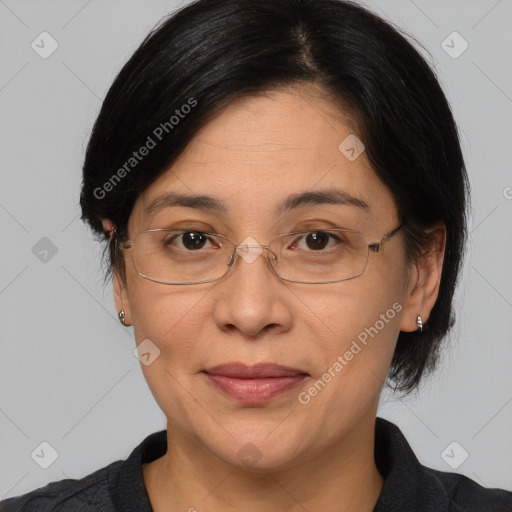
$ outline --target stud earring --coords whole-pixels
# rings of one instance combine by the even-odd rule
[[[121,310],[118,314],[119,319],[121,323],[125,326],[125,311],[123,310]]]
[[[422,332],[423,324],[422,320],[420,315],[418,315],[416,323],[417,323],[418,328],[420,332]]]

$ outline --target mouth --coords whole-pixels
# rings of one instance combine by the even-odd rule
[[[250,366],[243,363],[236,362],[234,363],[227,363],[211,367],[203,370],[210,375],[218,375],[242,379],[256,379],[286,377],[294,377],[298,375],[310,375],[303,370],[281,365],[270,363],[262,363]]]
[[[290,367],[269,363],[262,363],[253,366],[249,366],[242,363],[228,363],[208,368],[203,372],[215,389],[245,404],[262,404],[270,401],[278,396],[290,391],[300,385],[309,374],[302,370]]]

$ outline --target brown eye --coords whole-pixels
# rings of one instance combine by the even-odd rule
[[[307,235],[305,240],[308,248],[315,250],[322,249],[328,244],[329,240],[329,235],[324,232],[315,232]]]
[[[293,242],[291,249],[302,249],[312,251],[321,251],[326,248],[330,248],[334,245],[336,245],[335,241],[341,241],[338,237],[328,232],[324,231],[318,231],[314,232],[305,233],[300,237]],[[299,242],[304,244],[301,247],[299,244]],[[328,244],[330,241],[334,242],[330,245]]]
[[[193,231],[187,231],[179,234],[174,235],[165,240],[164,245],[169,246],[173,245],[180,249],[184,249],[193,251],[195,250],[202,249],[209,238],[204,233]],[[176,240],[181,240],[181,243],[176,243]]]
[[[188,231],[182,235],[183,245],[188,249],[199,249],[203,247],[207,239],[205,235],[201,233],[196,232],[192,232]]]

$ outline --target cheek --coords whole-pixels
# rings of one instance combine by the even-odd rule
[[[316,314],[317,322],[316,330],[319,327],[334,340],[341,340],[345,343],[357,338],[364,342],[365,334],[369,330],[376,335],[375,329],[386,338],[393,333],[398,334],[398,321],[404,300],[403,279],[397,272],[391,270],[374,275],[369,272],[357,278],[327,287],[311,301],[304,296],[302,298],[307,305]]]
[[[174,418],[176,424],[186,428],[188,422],[193,424],[195,420],[191,417],[191,411],[195,411],[197,407],[195,396],[190,391],[190,380],[199,371],[198,362],[204,358],[204,346],[199,341],[206,336],[201,332],[208,324],[207,313],[204,309],[204,296],[207,292],[196,292],[162,289],[143,283],[131,299],[131,307],[136,344],[152,342],[148,345],[157,355],[149,365],[141,364],[141,368],[149,388],[156,402],[168,418]]]
[[[324,327],[323,334],[316,337],[316,359],[319,364],[314,365],[316,370],[299,399],[312,423],[311,428],[321,430],[325,433],[327,442],[331,435],[335,437],[347,429],[371,409],[376,406],[390,366],[399,331],[399,319],[401,304],[385,294],[373,296],[363,300],[358,300],[359,294],[345,289],[343,293],[339,292],[337,298],[330,295],[325,298],[326,304],[338,303],[337,314],[333,313],[324,320],[330,329]]]
[[[403,269],[397,267],[384,269],[377,266],[376,260],[372,270],[368,267],[367,272],[357,279],[346,281],[325,289],[320,299],[307,305],[316,313],[311,318],[307,329],[317,333],[316,338],[319,352],[323,354],[316,378],[329,379],[328,373],[337,375],[332,380],[338,383],[331,387],[339,390],[346,399],[361,398],[361,389],[370,389],[377,393],[384,382],[391,363],[399,332],[399,322],[404,300],[403,281]]]
[[[343,368],[337,365],[338,373],[345,375],[345,378],[356,379],[365,378],[373,372],[384,379],[389,368],[399,331],[399,319],[402,306],[396,296],[378,296],[362,301],[350,300],[350,295],[346,295],[338,301],[339,306],[337,313],[327,317],[325,323],[329,329],[329,334],[323,337],[321,350],[329,356],[327,362],[329,369],[334,363],[339,362]]]
[[[132,316],[135,337],[137,344],[146,339],[151,340],[158,348],[162,357],[166,364],[176,368],[179,364],[180,371],[187,371],[188,368],[192,369],[194,360],[197,361],[198,341],[201,336],[201,332],[209,323],[208,313],[204,307],[204,299],[208,292],[207,290],[181,290],[176,287],[172,290],[162,285],[141,280],[143,283],[137,285],[130,297],[130,308]]]

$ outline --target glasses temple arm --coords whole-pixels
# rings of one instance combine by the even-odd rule
[[[385,234],[379,242],[373,242],[368,245],[368,247],[374,251],[374,252],[379,253],[381,250],[385,242],[386,242],[403,227],[407,224],[406,223],[404,220],[404,222],[389,232]]]

